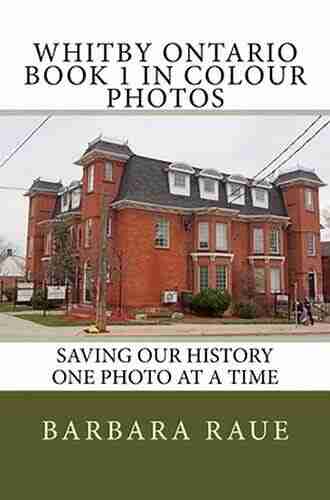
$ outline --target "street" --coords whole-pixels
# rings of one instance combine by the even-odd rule
[[[141,326],[133,325],[111,326],[111,332],[105,335],[85,334],[82,326],[72,327],[54,327],[42,326],[32,322],[18,318],[11,314],[0,313],[0,342],[81,342],[98,341],[102,342],[121,341],[154,341],[158,342],[175,341],[193,341],[200,340],[213,342],[218,339],[222,341],[249,342],[259,341],[302,342],[311,341],[326,342],[330,341],[330,323],[317,323],[312,327],[301,326],[297,327],[292,324],[276,324],[238,325],[196,324],[178,323],[171,325],[155,325]]]

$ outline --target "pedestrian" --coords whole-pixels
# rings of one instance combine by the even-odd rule
[[[300,324],[301,324],[303,316],[303,305],[301,301],[299,300],[297,300],[296,305],[297,323]]]
[[[312,306],[310,302],[307,297],[306,297],[304,301],[304,306],[306,310],[309,321],[311,326],[315,325],[314,324],[314,320],[312,312]]]

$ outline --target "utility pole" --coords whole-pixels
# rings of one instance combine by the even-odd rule
[[[109,213],[109,203],[108,196],[103,192],[101,200],[100,238],[100,249],[98,262],[97,281],[96,313],[96,326],[98,330],[98,333],[102,333],[106,332],[106,303],[107,283],[106,285],[107,277],[108,252],[107,229],[107,224]]]

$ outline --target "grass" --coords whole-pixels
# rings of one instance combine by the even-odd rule
[[[48,314],[44,317],[42,313],[36,313],[34,314],[19,314],[15,316],[21,319],[26,320],[39,324],[43,326],[56,327],[83,326],[91,325],[94,322],[90,320],[76,320],[68,318],[63,315]]]
[[[0,305],[0,313],[12,312],[19,311],[30,311],[31,309],[32,308],[26,305],[17,305],[14,310],[13,304],[9,303],[3,303],[1,304]]]

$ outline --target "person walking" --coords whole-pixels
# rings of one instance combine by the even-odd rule
[[[306,297],[304,301],[304,307],[306,310],[309,321],[311,326],[315,325],[314,324],[314,320],[312,312],[312,306],[310,302],[307,297]]]

